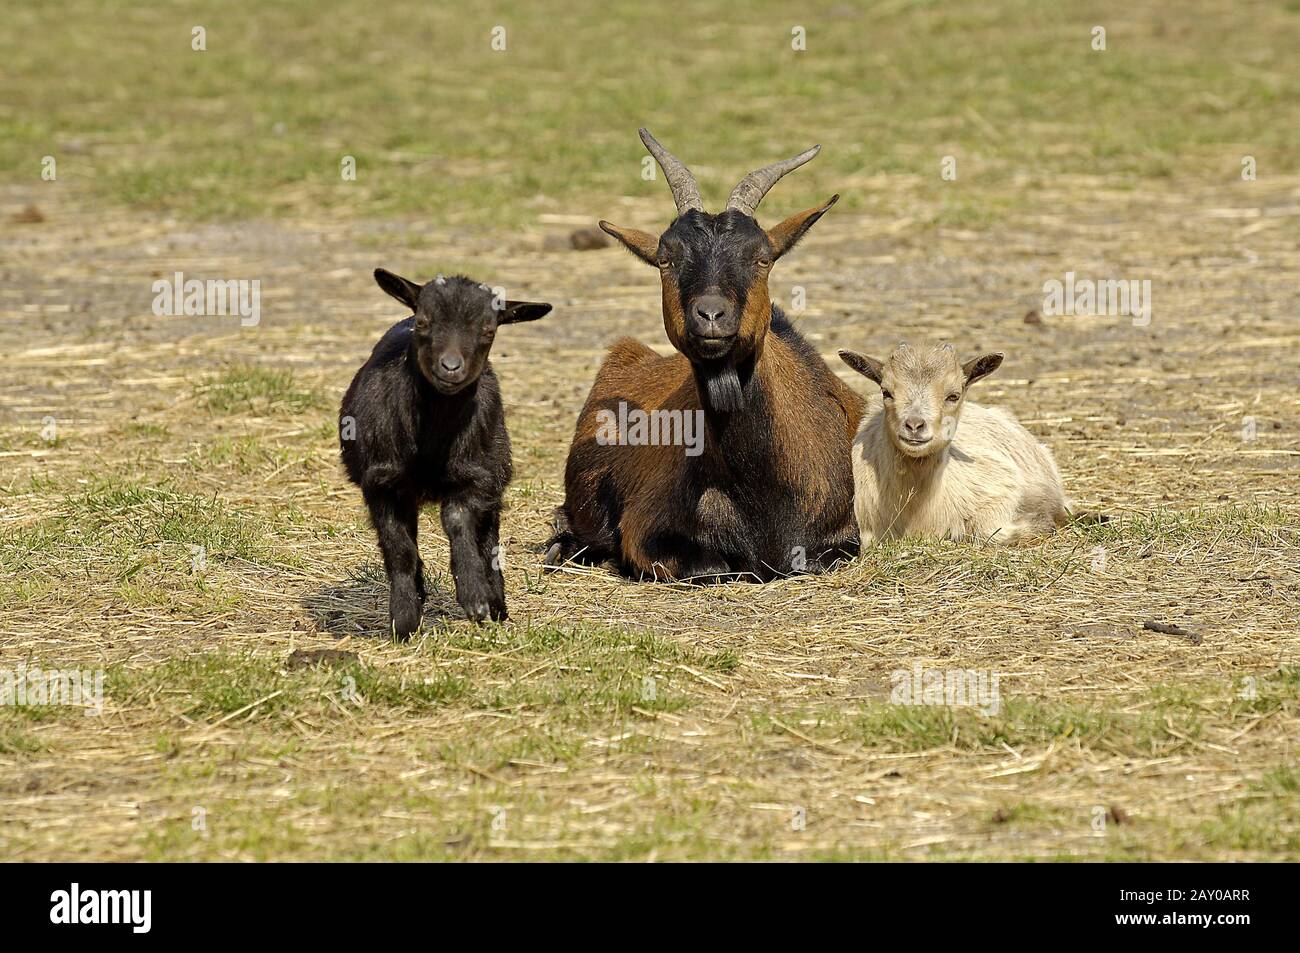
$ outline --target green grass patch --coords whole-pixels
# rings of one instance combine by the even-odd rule
[[[119,433],[126,438],[146,440],[163,439],[170,436],[170,431],[167,425],[154,422],[139,422],[133,421],[124,425],[119,429]]]
[[[15,723],[13,719],[7,717],[0,720],[0,755],[27,755],[40,753],[47,750],[46,745],[29,731],[23,725]]]
[[[280,658],[217,652],[171,659],[145,670],[114,668],[107,673],[106,693],[120,703],[155,705],[163,701],[192,720],[211,721],[246,711],[240,720],[281,728],[299,714],[336,719],[345,716],[344,709],[370,706],[410,712],[427,711],[464,697],[468,690],[465,680],[440,671],[417,679],[362,665],[289,671]]]
[[[0,110],[0,165],[25,181],[87,186],[116,203],[208,219],[302,214],[372,217],[395,215],[507,227],[547,210],[609,214],[623,195],[669,200],[661,179],[643,181],[636,127],[643,122],[697,171],[709,207],[720,203],[743,172],[820,141],[824,154],[765,204],[766,215],[782,215],[838,190],[849,209],[904,200],[892,189],[845,187],[846,181],[883,172],[911,176],[913,195],[942,209],[938,221],[963,227],[988,225],[1002,211],[993,196],[1032,203],[1035,184],[1064,175],[1105,175],[1115,182],[1174,174],[1229,181],[1245,148],[1260,157],[1261,175],[1298,166],[1299,80],[1288,59],[1300,33],[1300,19],[1288,5],[1264,5],[1244,17],[1231,6],[1202,1],[1175,13],[1110,2],[1076,10],[1024,0],[958,6],[916,2],[864,6],[817,0],[792,12],[777,0],[736,4],[706,0],[690,7],[691,30],[672,5],[610,0],[595,18],[586,3],[505,1],[483,11],[403,0],[372,9],[332,0],[307,5],[231,0],[194,17],[206,30],[206,51],[191,49],[191,25],[118,0],[69,0],[15,8],[0,43],[6,74],[6,102]],[[42,155],[59,162],[57,183],[39,182]],[[939,162],[947,154],[958,159],[956,182],[941,180]],[[1108,49],[1093,51],[1090,30],[1109,23]],[[796,25],[806,30],[806,50],[791,48]],[[356,159],[355,180],[340,174],[346,156]],[[504,29],[504,50],[492,47],[497,27]],[[73,63],[77,70],[49,70],[49,63]]]
[[[187,457],[191,469],[204,472],[219,468],[228,468],[241,475],[246,475],[266,469],[279,469],[297,458],[304,460],[299,451],[280,445],[270,444],[254,436],[247,435],[235,437],[218,437],[193,449]]]
[[[1215,508],[1203,507],[1187,510],[1158,509],[1150,512],[1121,514],[1104,523],[1076,523],[1070,528],[1073,534],[1093,545],[1147,543],[1171,546],[1199,540],[1209,542],[1248,540],[1263,540],[1285,534],[1300,542],[1300,527],[1292,517],[1275,507],[1233,505]]]
[[[1208,846],[1222,849],[1279,854],[1300,852],[1300,767],[1289,763],[1266,773],[1258,781],[1250,784],[1245,797],[1221,808],[1217,817],[1201,825],[1194,833]]]
[[[252,559],[261,554],[265,521],[219,499],[178,491],[166,485],[151,486],[115,478],[108,478],[75,495],[65,498],[60,528],[64,543],[142,547],[161,543],[203,547],[205,559],[225,556]],[[186,548],[183,553],[188,563],[193,554]]]
[[[288,671],[281,658],[215,652],[172,659],[145,670],[116,668],[109,671],[107,685],[109,697],[137,704],[174,699],[188,719],[215,720],[252,706],[246,720],[282,725],[300,711],[333,717],[349,705],[417,712],[451,704],[476,709],[503,710],[529,709],[546,713],[558,726],[586,723],[590,718],[681,710],[691,701],[672,665],[681,661],[717,671],[731,664],[729,659],[686,649],[647,633],[628,633],[596,627],[488,627],[484,636],[468,626],[447,626],[444,639],[428,637],[420,644],[429,663],[412,672],[367,665]],[[583,742],[584,736],[565,738],[562,733],[549,740],[539,737],[522,742],[531,751]],[[487,650],[499,657],[485,663],[474,661]]]
[[[231,413],[301,412],[325,407],[326,401],[318,390],[304,386],[297,381],[291,371],[249,365],[228,368],[219,374],[207,378],[195,386],[195,395],[200,405],[216,412]]]
[[[967,751],[1005,751],[1004,745],[1016,750],[1039,749],[1056,741],[1125,756],[1155,756],[1183,749],[1200,734],[1200,721],[1196,709],[1162,704],[1142,713],[1127,713],[1110,706],[1067,706],[1022,699],[1005,699],[997,715],[983,715],[974,709],[924,705],[884,705],[868,709],[855,720],[855,736],[864,746],[902,752],[928,750],[948,746]]]
[[[873,703],[857,711],[830,710],[800,711],[775,717],[764,711],[753,716],[756,729],[765,734],[786,734],[776,719],[787,725],[814,723],[817,733],[834,732],[838,738],[859,744],[865,749],[893,753],[921,752],[950,747],[962,752],[1006,753],[1007,747],[1019,751],[1040,750],[1052,744],[1067,744],[1124,757],[1155,757],[1185,750],[1201,738],[1209,699],[1199,687],[1170,687],[1160,686],[1124,703],[1064,704],[1036,698],[1007,697],[1005,690],[985,714],[977,707],[962,705]]]

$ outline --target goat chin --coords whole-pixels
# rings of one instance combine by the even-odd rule
[[[710,372],[704,379],[707,392],[708,404],[713,410],[723,412],[736,412],[744,406],[744,393],[736,368],[731,365],[726,365]]]

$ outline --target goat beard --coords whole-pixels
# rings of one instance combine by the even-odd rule
[[[739,411],[745,404],[744,391],[735,365],[728,364],[715,368],[711,368],[703,373],[707,403],[709,407],[715,411],[727,413]]]

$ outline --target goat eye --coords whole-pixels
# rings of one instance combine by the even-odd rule
[[[948,402],[953,403],[957,402],[960,398],[960,394],[956,393],[949,393],[946,398]]]
[[[773,260],[767,257],[760,257],[757,262],[758,266],[762,268],[767,268],[772,266]]]
[[[666,269],[672,267],[672,263],[671,259],[667,258],[659,258],[658,262],[658,266],[663,269]]]

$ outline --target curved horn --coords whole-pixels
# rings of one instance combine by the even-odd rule
[[[783,176],[809,161],[819,153],[821,145],[815,145],[809,149],[795,157],[763,167],[746,175],[732,192],[727,204],[727,209],[735,209],[753,218],[755,211],[765,195]]]
[[[703,205],[699,189],[694,177],[688,168],[679,160],[664,148],[649,132],[646,128],[640,128],[639,133],[640,137],[647,149],[662,169],[673,196],[679,215],[691,210],[703,210]]]

